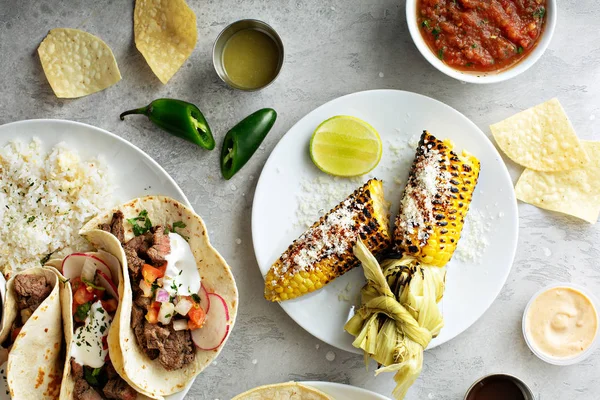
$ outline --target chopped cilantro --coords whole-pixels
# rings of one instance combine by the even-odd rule
[[[524,50],[523,47],[519,46],[517,50],[518,55],[519,54],[522,54]]]
[[[165,318],[169,318],[173,315],[170,314],[167,314],[166,313]]]
[[[469,62],[464,66],[468,67],[472,67],[473,65],[473,63]]]
[[[436,39],[437,39],[439,35],[441,32],[442,31],[438,28],[436,27],[432,29],[432,33]]]
[[[86,280],[88,279],[82,278],[82,280],[87,286],[92,288],[96,290],[99,290],[104,291],[105,289],[105,288],[94,284],[93,282]]]
[[[49,260],[52,254],[53,253],[49,253],[40,260],[42,266],[46,264]]]
[[[477,48],[478,47],[476,43],[473,43],[471,47],[473,48]]]
[[[199,304],[201,302],[200,298],[197,294],[193,293],[192,295],[191,293],[191,296],[194,301],[195,302]]]
[[[142,210],[137,217],[126,220],[132,225],[132,229],[135,236],[139,236],[147,232],[152,228],[152,224],[150,219],[148,218],[148,214],[147,210]]]
[[[187,240],[185,241],[189,241],[189,237],[175,231],[176,228],[182,229],[186,227],[186,224],[182,221],[177,221],[172,223],[172,231],[175,233],[177,233],[185,239]]]
[[[34,216],[30,216],[27,220],[27,222],[28,224],[34,221],[36,217]]]
[[[89,302],[81,305],[77,307],[75,315],[80,321],[84,321],[89,313],[91,307],[91,303]]]
[[[439,49],[437,54],[439,59],[443,60],[444,58],[444,51],[443,49]]]
[[[545,7],[541,6],[543,7],[538,8],[537,10],[533,12],[533,17],[541,19],[544,17],[545,13]]]
[[[97,377],[100,373],[102,369],[101,367],[99,368],[94,368],[92,371],[92,376]]]
[[[422,27],[426,28],[430,28],[430,25],[428,20],[423,20],[421,24]]]

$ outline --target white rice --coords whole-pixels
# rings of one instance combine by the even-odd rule
[[[40,140],[35,138],[29,143],[14,141],[0,149],[0,270],[4,273],[41,265],[41,260],[49,256],[60,257],[74,251],[86,251],[89,245],[78,234],[80,227],[89,219],[107,206],[113,205],[111,199],[114,189],[108,168],[102,159],[94,159],[82,162],[77,152],[60,143],[46,153]]]

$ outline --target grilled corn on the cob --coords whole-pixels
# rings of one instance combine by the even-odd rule
[[[353,252],[353,248],[359,236],[372,253],[376,254],[390,246],[391,234],[388,226],[389,214],[389,207],[384,198],[382,182],[373,178],[324,216],[289,246],[280,258],[272,266],[265,279],[265,299],[272,301],[282,301],[292,299],[317,290],[332,280],[360,264]]]
[[[465,151],[460,156],[453,152],[451,142],[439,140],[425,130],[421,137],[405,191],[401,203],[400,212],[396,218],[394,236],[394,250],[415,257],[421,262],[428,265],[443,267],[450,260],[459,240],[464,222],[478,178],[480,169],[479,160]]]

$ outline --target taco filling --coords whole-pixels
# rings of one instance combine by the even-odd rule
[[[178,370],[193,362],[196,358],[192,331],[202,328],[206,317],[205,308],[201,297],[197,294],[202,293],[201,278],[197,268],[195,257],[185,236],[177,233],[177,229],[186,228],[182,221],[173,222],[171,226],[153,226],[145,210],[136,217],[126,221],[132,226],[135,237],[125,242],[123,238],[123,214],[119,211],[113,214],[112,223],[99,226],[121,240],[128,266],[128,272],[133,294],[133,302],[130,322],[138,344],[147,357],[158,362],[167,370]]]
[[[131,400],[137,398],[137,392],[120,377],[112,365],[109,354],[107,339],[110,327],[118,307],[118,298],[117,287],[113,280],[114,273],[108,265],[112,264],[106,261],[109,256],[113,264],[118,261],[105,253],[80,253],[68,256],[63,262],[63,272],[70,280],[72,295],[73,336],[70,351],[71,377],[74,383],[73,392],[73,400],[95,400],[108,399]]]
[[[19,274],[14,277],[14,288],[15,298],[18,310],[16,317],[11,327],[11,332],[5,343],[3,344],[5,348],[9,348],[13,344],[24,325],[40,305],[48,296],[51,292],[53,288],[47,280],[46,276],[40,275]]]

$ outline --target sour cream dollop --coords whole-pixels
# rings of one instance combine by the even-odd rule
[[[94,368],[100,368],[105,364],[105,360],[108,353],[108,349],[104,349],[102,337],[107,336],[112,321],[112,317],[108,313],[102,306],[100,300],[92,304],[88,315],[83,325],[75,330],[71,350],[71,355],[78,364],[88,366]]]
[[[196,260],[188,243],[183,237],[176,233],[169,233],[171,251],[165,258],[167,262],[167,266],[163,280],[163,287],[171,296],[196,294],[200,291],[201,285],[201,278],[197,268]]]

